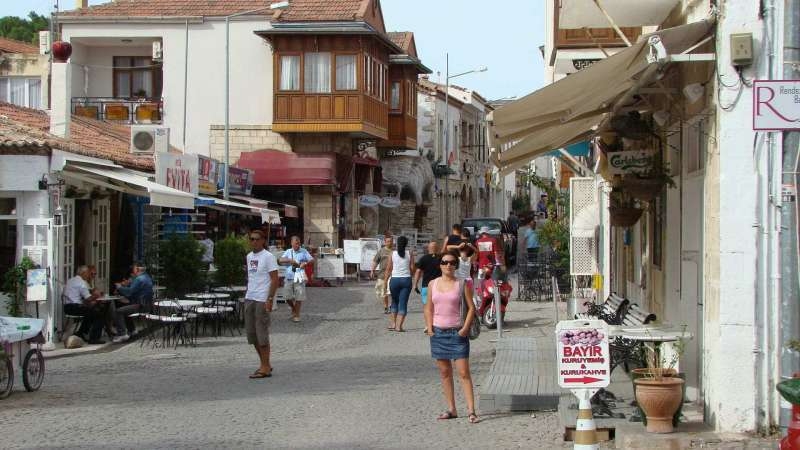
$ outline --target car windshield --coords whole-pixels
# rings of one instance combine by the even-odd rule
[[[462,223],[462,227],[466,228],[470,230],[472,236],[476,236],[482,227],[488,227],[491,234],[500,234],[502,230],[501,223],[496,219],[469,219],[471,220],[466,220]]]

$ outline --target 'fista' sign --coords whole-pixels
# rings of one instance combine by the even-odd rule
[[[165,153],[156,153],[156,182],[174,189],[196,195],[198,194],[198,159],[196,155],[177,154]]]

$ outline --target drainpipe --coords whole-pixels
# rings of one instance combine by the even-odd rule
[[[780,213],[780,219],[783,226],[780,238],[781,265],[780,330],[780,370],[781,379],[791,379],[793,372],[800,371],[800,354],[790,351],[784,346],[787,341],[800,338],[800,328],[798,300],[800,281],[798,277],[798,261],[800,257],[798,246],[798,217],[797,198],[783,203]],[[788,0],[784,4],[783,79],[800,79],[800,3]],[[800,131],[783,132],[783,144],[782,148],[783,158],[781,180],[784,185],[792,185],[796,188],[800,179],[798,175],[800,156]],[[780,410],[780,425],[785,431],[791,419],[791,405],[782,400]]]

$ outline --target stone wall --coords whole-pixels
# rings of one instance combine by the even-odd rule
[[[335,243],[337,238],[336,229],[334,223],[335,216],[334,201],[331,188],[327,187],[304,187],[304,242],[313,246],[321,246],[325,240],[331,244]]]
[[[281,150],[287,152],[293,151],[289,142],[283,135],[273,132],[271,125],[231,125],[229,133],[229,151],[230,161],[232,165],[237,163],[241,153],[251,151],[267,149]],[[224,125],[210,125],[210,157],[224,162],[225,134]]]

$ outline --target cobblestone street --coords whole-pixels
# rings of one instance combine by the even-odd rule
[[[430,356],[427,337],[422,334],[423,320],[419,296],[412,296],[406,333],[388,332],[382,309],[373,298],[371,285],[350,283],[337,288],[310,288],[303,323],[290,323],[288,307],[281,305],[273,315],[273,378],[258,380],[247,379],[256,367],[257,356],[244,337],[202,338],[196,348],[161,349],[141,348],[138,342],[104,353],[49,360],[44,385],[39,392],[27,393],[17,387],[9,398],[0,402],[0,427],[5,431],[2,448],[356,448],[563,448],[556,413],[483,415],[481,424],[469,425],[462,396],[458,397],[461,419],[437,423],[435,416],[445,409],[435,366]],[[522,335],[551,320],[547,304],[512,303],[508,326],[514,335]],[[491,365],[494,333],[485,332],[472,346],[473,377],[477,386]]]

